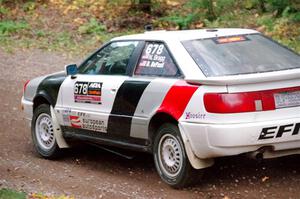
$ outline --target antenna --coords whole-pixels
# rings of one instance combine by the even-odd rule
[[[219,30],[215,29],[206,29],[207,32],[217,32]]]
[[[153,25],[152,24],[148,24],[144,26],[145,31],[152,31],[153,29]]]

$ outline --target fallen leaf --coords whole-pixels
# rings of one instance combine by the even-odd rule
[[[270,177],[265,176],[262,178],[262,182],[266,182],[269,178]]]

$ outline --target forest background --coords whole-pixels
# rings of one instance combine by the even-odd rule
[[[36,48],[51,51],[57,51],[82,57],[97,48],[104,42],[115,36],[143,32],[145,24],[152,24],[155,30],[163,29],[168,30],[212,28],[251,28],[262,32],[299,53],[300,51],[300,0],[72,0],[0,0],[0,47],[9,52],[13,52],[16,49]]]

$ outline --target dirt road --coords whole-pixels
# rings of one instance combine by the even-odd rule
[[[26,51],[21,51],[9,54],[0,49],[0,155],[0,188],[12,188],[24,191],[58,196],[63,194],[80,198],[227,198],[300,198],[300,156],[293,156],[270,160],[259,163],[244,157],[224,158],[217,160],[215,166],[206,170],[203,181],[191,188],[180,190],[171,189],[161,181],[154,168],[154,164],[151,156],[146,154],[140,154],[132,160],[128,160],[97,148],[89,147],[80,147],[73,150],[69,150],[59,159],[53,161],[39,158],[34,151],[31,141],[29,129],[20,109],[20,102],[23,84],[26,80],[41,75],[62,70],[64,64],[78,62],[79,58],[71,58],[58,54],[36,50]]]

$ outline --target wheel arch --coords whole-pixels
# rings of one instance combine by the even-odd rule
[[[167,123],[172,123],[177,125],[178,123],[178,122],[174,117],[167,113],[163,112],[158,112],[152,117],[149,123],[148,130],[149,134],[149,138],[151,142],[151,146],[152,146],[153,145],[153,141],[157,132],[157,131],[162,124]],[[152,147],[151,147],[151,151],[152,151]]]
[[[169,114],[165,112],[157,112],[151,119],[149,123],[148,131],[149,133],[149,138],[151,142],[151,152],[153,152],[153,142],[155,138],[158,128],[165,123],[170,123],[174,124],[178,126],[185,149],[188,159],[190,163],[194,169],[200,169],[212,166],[214,164],[214,160],[212,159],[201,159],[197,157],[196,156],[193,151],[192,147],[188,138],[183,130],[179,124],[178,120],[177,120],[172,116]]]
[[[44,104],[46,104],[54,106],[52,105],[54,104],[50,102],[52,101],[51,99],[48,95],[43,92],[38,93],[34,98],[33,101],[33,112],[39,105]]]

